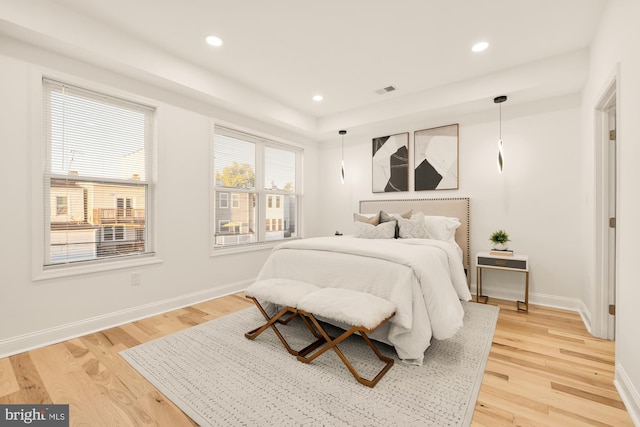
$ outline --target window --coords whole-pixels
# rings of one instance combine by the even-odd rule
[[[126,198],[116,198],[116,210],[118,218],[125,218],[133,216],[133,198]]]
[[[149,207],[153,205],[154,187],[154,139],[153,130],[154,108],[100,93],[44,78],[43,83],[43,125],[46,156],[44,175],[44,268],[152,254],[155,249],[149,240],[152,216]]]
[[[213,220],[212,247],[216,249],[298,237],[300,193],[301,189],[296,184],[301,173],[302,150],[296,147],[284,144],[265,138],[220,126],[215,126],[213,138],[212,163],[214,180],[213,184]],[[216,202],[224,193],[232,193],[232,211],[223,211]],[[228,221],[226,228],[220,225],[221,221]]]
[[[114,226],[115,232],[115,238],[113,239],[121,241],[125,240],[125,231],[124,233],[125,228],[122,226],[116,226],[115,228]]]
[[[143,244],[145,240],[145,230],[142,228],[136,228],[135,231],[135,236],[136,244],[142,243]]]
[[[114,239],[114,227],[112,226],[107,226],[103,228],[103,240],[106,241],[113,241]]]
[[[105,226],[103,229],[103,241],[108,242],[116,240],[120,240],[121,241],[125,240],[125,230],[124,226]]]
[[[219,196],[219,206],[220,208],[225,209],[229,207],[229,195],[226,193],[220,193]]]
[[[68,211],[67,206],[67,197],[65,196],[56,196],[56,215],[67,215]]]

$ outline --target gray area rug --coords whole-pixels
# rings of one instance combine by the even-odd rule
[[[253,307],[120,352],[121,356],[195,421],[202,426],[462,426],[470,424],[491,345],[499,310],[494,306],[463,302],[465,310],[464,328],[452,339],[440,341],[434,340],[426,352],[424,366],[406,365],[399,361],[392,347],[380,344],[381,353],[396,358],[396,363],[373,389],[359,384],[331,349],[310,364],[301,363],[288,353],[271,330],[267,330],[254,341],[246,339],[243,333],[265,322],[257,309]],[[353,336],[339,346],[363,377],[371,378],[383,366],[359,336]],[[293,348],[301,348],[312,341],[310,332],[296,319],[288,325],[278,326]]]

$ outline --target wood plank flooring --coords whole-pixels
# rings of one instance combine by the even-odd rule
[[[489,302],[501,306],[498,323],[472,423],[473,426],[633,426],[632,422],[613,385],[614,359],[614,343],[590,336],[577,313],[531,305],[529,313],[515,312],[515,303],[493,300]],[[70,403],[70,425],[95,427],[132,426],[188,427],[197,425],[116,354],[122,350],[253,305],[239,293],[170,312],[0,360],[0,404],[35,403]]]

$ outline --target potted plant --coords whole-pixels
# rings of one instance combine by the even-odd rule
[[[508,247],[507,242],[510,241],[508,233],[504,230],[497,230],[491,234],[489,239],[492,243],[494,249],[499,250],[506,250]]]

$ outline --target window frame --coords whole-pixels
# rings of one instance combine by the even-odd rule
[[[31,264],[32,280],[36,283],[53,279],[140,266],[162,263],[158,255],[157,235],[155,215],[157,211],[157,123],[158,107],[153,101],[119,89],[46,68],[32,67],[30,74],[30,84],[32,88],[30,99],[30,115],[33,119],[32,132],[29,136],[32,152],[31,217],[32,230],[31,239]],[[78,263],[63,263],[55,265],[45,265],[49,239],[46,235],[50,229],[50,216],[44,211],[50,204],[51,193],[48,186],[43,184],[43,179],[54,179],[62,176],[50,173],[48,168],[49,156],[49,141],[44,137],[45,119],[43,112],[44,106],[44,88],[43,79],[53,80],[112,97],[143,105],[155,110],[151,123],[152,136],[144,146],[149,152],[146,160],[149,167],[147,173],[145,236],[149,245],[154,250],[136,256],[108,259],[99,259]],[[88,177],[78,177],[80,181],[100,181],[100,178]]]
[[[114,241],[115,229],[114,231],[115,227],[113,226],[106,226],[102,227],[102,241],[106,242],[110,242]]]
[[[210,152],[210,256],[216,256],[234,253],[268,249],[284,241],[298,239],[303,237],[302,207],[303,203],[303,165],[304,149],[302,145],[230,123],[212,119],[211,123]],[[258,229],[255,234],[256,242],[221,247],[215,245],[216,191],[234,192],[238,189],[223,187],[215,187],[215,168],[214,143],[216,126],[251,137],[256,145],[255,162],[255,188],[251,190],[239,190],[255,193],[257,202],[255,224]],[[266,170],[264,155],[264,147],[270,147],[290,151],[295,154],[295,192],[289,192],[265,188],[265,176]],[[266,222],[271,220],[267,217],[267,198],[274,195],[287,196],[295,196],[296,204],[295,222],[296,226],[296,237],[273,240],[266,240],[266,233],[267,229]]]
[[[227,193],[220,193],[219,204],[219,208],[222,209],[228,209],[229,207],[229,194]],[[223,198],[224,200],[224,205],[223,202]]]

